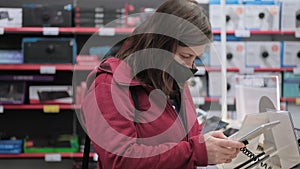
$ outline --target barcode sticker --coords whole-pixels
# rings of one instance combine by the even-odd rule
[[[62,159],[61,154],[45,154],[45,158],[44,158],[46,162],[58,162],[62,161]]]
[[[0,113],[4,113],[4,109],[3,105],[0,105]]]
[[[44,113],[59,113],[60,112],[60,108],[59,105],[44,105],[43,108]]]
[[[40,74],[55,74],[56,72],[56,67],[54,66],[41,66],[40,69]]]
[[[100,28],[99,31],[99,35],[102,36],[114,36],[115,34],[115,28]]]
[[[250,31],[248,30],[236,30],[235,32],[235,36],[238,37],[250,37],[251,35]]]
[[[54,36],[59,35],[59,28],[57,27],[44,27],[43,30],[43,35],[50,35]]]
[[[4,28],[2,27],[0,27],[0,35],[3,35],[4,33]]]

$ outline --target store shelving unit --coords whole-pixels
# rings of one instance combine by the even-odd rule
[[[83,153],[22,153],[20,154],[0,154],[0,159],[4,159],[19,158],[43,158],[47,155],[52,154],[58,154],[63,158],[81,158],[83,157]],[[89,156],[91,158],[93,158],[95,153],[90,153]]]

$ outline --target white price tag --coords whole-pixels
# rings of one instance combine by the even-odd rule
[[[1,104],[0,107],[0,113],[4,113],[4,108]]]
[[[233,97],[228,97],[227,100],[227,105],[234,105],[235,102]]]
[[[300,74],[300,67],[297,67],[293,69],[293,73],[297,75]]]
[[[300,38],[300,28],[297,28],[295,31],[295,36],[296,38]]]
[[[198,71],[194,74],[197,75],[205,75],[205,70],[206,72],[205,67],[197,67]]]
[[[44,158],[46,162],[58,162],[62,161],[62,158],[60,154],[45,154],[45,158]]]
[[[205,98],[203,97],[193,97],[193,100],[194,104],[199,105],[204,105],[205,103]]]
[[[226,102],[227,105],[234,105],[235,101],[234,102],[234,97],[227,97]],[[222,105],[223,101],[222,102],[222,98],[219,99],[219,104]]]
[[[54,36],[59,35],[59,28],[57,27],[44,27],[43,30],[43,35],[50,35]]]
[[[254,68],[240,68],[239,71],[240,74],[254,74]]]
[[[99,31],[99,35],[102,36],[114,36],[115,34],[115,28],[100,28]]]
[[[250,31],[248,30],[235,30],[235,36],[238,37],[250,37],[251,35]]]
[[[94,161],[98,161],[98,154],[96,153],[94,153],[93,158]]]
[[[40,74],[55,74],[56,72],[56,67],[54,66],[41,66],[40,69]]]
[[[3,35],[4,33],[4,28],[2,27],[0,27],[0,35]]]

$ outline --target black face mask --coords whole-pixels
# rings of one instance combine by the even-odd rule
[[[192,77],[198,70],[195,68],[189,68],[181,64],[175,60],[173,60],[171,64],[169,66],[167,70],[167,73],[169,73],[175,81],[176,83],[181,84],[185,83],[188,79]]]

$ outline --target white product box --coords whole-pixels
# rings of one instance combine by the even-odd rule
[[[281,22],[281,30],[284,31],[295,31],[295,30],[300,28],[300,1],[298,0],[286,0],[282,2]]]
[[[278,5],[245,5],[244,8],[245,13],[244,16],[244,20],[245,28],[251,30],[279,30],[279,23],[280,9]]]
[[[207,95],[207,83],[206,76],[193,76],[195,77],[191,77],[188,81],[188,84],[192,97],[206,97]]]
[[[0,27],[22,27],[22,8],[0,8]]]
[[[300,42],[292,41],[287,41],[283,42],[283,50],[282,63],[282,67],[300,67]]]
[[[229,30],[239,30],[244,29],[244,19],[243,21],[244,15],[244,9],[243,5],[226,5],[226,29]],[[220,29],[221,27],[221,21],[222,17],[220,12],[221,10],[221,6],[219,5],[210,5],[209,8],[209,15],[211,23],[213,29]]]
[[[221,81],[222,77],[221,76],[221,72],[210,72],[208,73],[209,89],[209,96],[212,97],[220,97],[222,93],[221,85]],[[228,72],[227,75],[227,97],[232,97],[232,99],[235,95],[235,79],[236,73]]]
[[[250,42],[246,42],[246,67],[266,68],[280,68],[281,52],[281,42],[269,41],[258,41],[256,42],[252,41]]]
[[[73,102],[73,91],[72,86],[30,86],[29,89],[29,98],[30,104],[72,104]]]
[[[245,66],[245,43],[243,42],[227,42],[226,45],[226,51],[227,63],[226,61],[227,67],[241,68],[244,68]],[[221,42],[215,41],[210,49],[210,66],[221,66]]]

